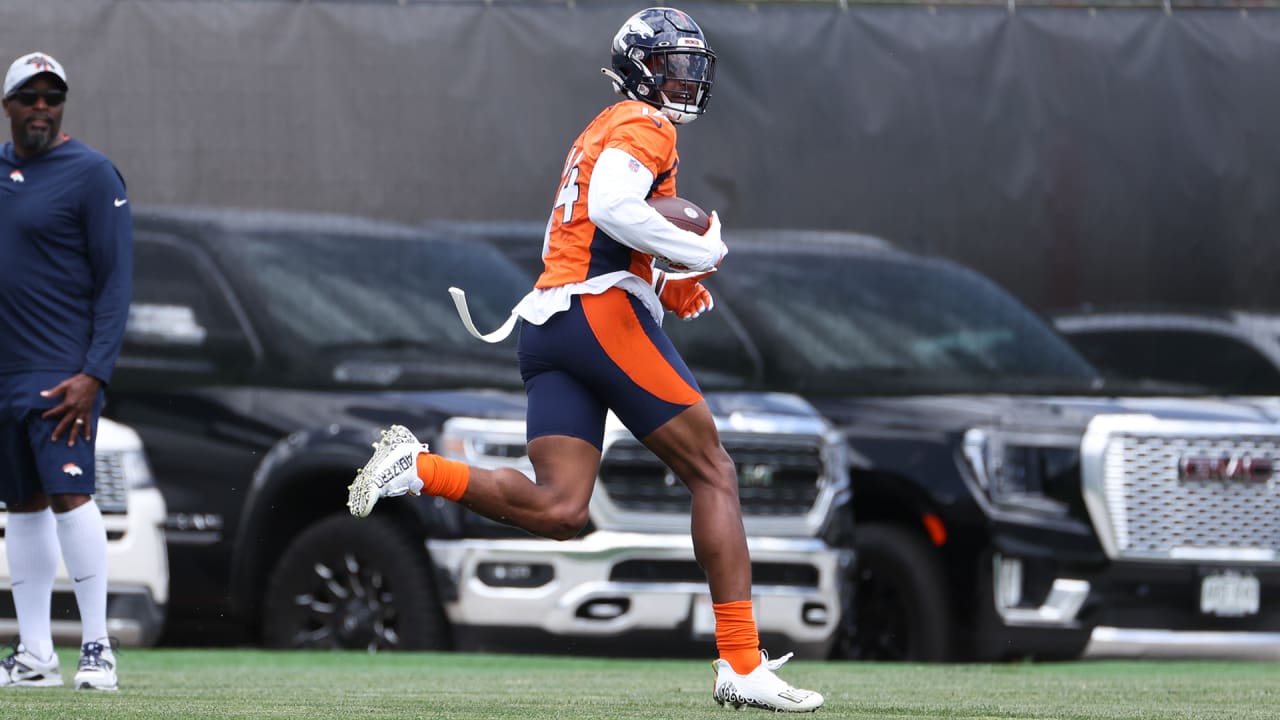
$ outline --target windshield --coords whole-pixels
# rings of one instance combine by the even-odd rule
[[[487,244],[423,236],[273,232],[229,236],[236,249],[224,248],[245,270],[238,275],[247,278],[279,331],[287,335],[296,352],[315,351],[349,355],[374,353],[384,357],[404,356],[441,362],[462,357],[513,364],[514,338],[495,346],[472,339],[460,322],[447,289],[453,285],[465,289],[472,317],[479,328],[487,331],[502,323],[520,297],[532,287],[532,279]]]
[[[910,392],[1025,392],[1089,388],[1096,380],[1095,370],[1037,316],[1001,288],[976,273],[948,263],[916,257],[815,251],[780,254],[749,252],[731,253],[732,266],[708,280],[709,287],[733,308],[756,339],[774,388]]]
[[[1145,379],[1180,384],[1199,391],[1230,395],[1280,395],[1280,369],[1263,353],[1249,343],[1224,333],[1206,331],[1133,327],[1110,330],[1083,330],[1065,333],[1072,344],[1109,377],[1125,379]]]

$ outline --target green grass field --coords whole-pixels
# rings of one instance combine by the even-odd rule
[[[73,651],[59,651],[68,684],[65,688],[0,690],[0,718],[19,720],[112,720],[116,718],[434,718],[527,720],[630,719],[672,720],[713,717],[767,717],[760,710],[741,710],[737,716],[710,700],[711,673],[709,663],[681,660],[642,661],[478,654],[379,654],[125,648],[120,654],[122,690],[115,694],[72,691],[69,684],[76,657]],[[793,661],[782,672],[794,684],[823,691],[828,701],[816,718],[1123,719],[1216,718],[1238,720],[1280,718],[1280,664],[1227,661],[1083,661],[1075,663],[941,666]]]

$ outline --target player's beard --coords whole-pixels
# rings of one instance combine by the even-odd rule
[[[60,129],[60,123],[51,116],[39,118],[45,121],[47,127],[42,129],[31,129],[30,120],[23,126],[22,131],[15,139],[27,155],[37,155],[48,149],[56,138]]]

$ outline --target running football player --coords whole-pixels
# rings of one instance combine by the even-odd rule
[[[727,253],[716,214],[703,236],[675,227],[644,201],[651,196],[675,196],[678,169],[677,128],[704,114],[712,91],[716,59],[697,23],[679,9],[656,7],[632,15],[613,37],[611,68],[602,70],[623,100],[603,110],[582,132],[568,152],[543,243],[544,271],[513,313],[522,320],[518,345],[519,364],[528,397],[527,424],[528,455],[535,471],[534,482],[515,469],[480,469],[434,455],[403,426],[386,430],[372,457],[350,486],[350,512],[366,517],[380,498],[423,492],[456,501],[478,513],[552,539],[573,539],[588,521],[588,506],[600,462],[606,416],[610,410],[685,483],[692,495],[691,528],[695,557],[707,576],[713,605],[717,651],[713,697],[718,703],[780,711],[813,711],[824,703],[821,694],[791,687],[774,673],[789,656],[772,660],[761,650],[751,602],[751,566],[739,502],[735,465],[722,445],[710,411],[693,376],[660,327],[665,309],[689,320],[712,308],[712,298],[699,280],[717,268]]]

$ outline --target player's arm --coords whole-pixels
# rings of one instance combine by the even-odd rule
[[[587,200],[589,220],[611,237],[624,245],[695,271],[710,270],[718,265],[728,251],[720,237],[719,223],[713,214],[712,226],[704,236],[676,227],[644,201],[653,183],[655,177],[645,165],[625,150],[611,147],[602,151],[592,171]]]
[[[132,290],[133,256],[133,233],[131,215],[123,180],[111,162],[102,162],[90,173],[82,202],[82,207],[89,260],[93,275],[93,332],[82,372],[98,379],[104,384],[109,383],[123,340]]]

